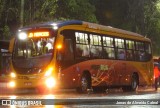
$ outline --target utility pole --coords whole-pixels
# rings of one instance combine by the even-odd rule
[[[24,0],[21,0],[21,6],[20,19],[20,27],[23,27],[24,17]]]

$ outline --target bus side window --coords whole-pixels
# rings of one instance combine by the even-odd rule
[[[143,42],[136,42],[136,48],[137,60],[140,61],[145,61],[145,57],[144,44]]]
[[[126,57],[125,52],[124,50],[118,50],[118,59],[125,59],[125,55]]]
[[[102,49],[101,36],[99,35],[94,34],[90,34],[90,45],[91,57],[96,58],[101,58],[102,56]]]
[[[124,39],[115,38],[115,47],[116,51],[117,59],[125,60],[126,58],[126,54],[125,50]]]
[[[145,56],[146,60],[147,61],[151,59],[151,45],[148,43],[146,43],[145,46],[146,56],[145,54],[146,58]]]
[[[126,40],[126,59],[129,60],[134,60],[134,52],[135,48],[134,45],[134,41],[130,40]]]
[[[83,51],[82,56],[87,57],[89,57],[90,53],[89,50],[89,46],[87,45],[83,45],[84,49],[83,47]]]

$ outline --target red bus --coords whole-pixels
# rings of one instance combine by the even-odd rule
[[[17,76],[12,79],[15,83],[15,88],[52,88],[53,91],[55,87],[62,88],[75,88],[79,91],[83,92],[87,92],[87,90],[98,87],[122,87],[123,91],[124,90],[136,91],[137,86],[146,85],[152,85],[154,81],[153,74],[153,65],[151,44],[151,40],[139,34],[115,28],[109,26],[105,26],[87,22],[74,20],[70,21],[51,22],[40,24],[30,26],[19,29],[17,36],[12,41],[10,46],[10,50],[12,53],[12,75]]]

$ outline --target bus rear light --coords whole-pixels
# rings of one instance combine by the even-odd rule
[[[15,83],[16,82],[13,81],[9,82],[9,87],[13,87],[11,88],[15,87]]]
[[[52,88],[55,87],[56,83],[56,80],[52,77],[48,78],[47,78],[45,82],[45,83],[48,88]]]

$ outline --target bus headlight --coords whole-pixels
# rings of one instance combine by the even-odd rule
[[[21,40],[25,40],[27,38],[27,34],[25,32],[21,32],[18,34],[18,38]]]
[[[12,72],[10,75],[13,79],[14,78],[16,77],[16,74]]]
[[[13,81],[9,82],[9,87],[15,87],[15,83],[16,82]]]
[[[52,77],[48,78],[47,78],[45,82],[45,83],[48,88],[52,88],[55,87],[56,83],[56,80]]]

